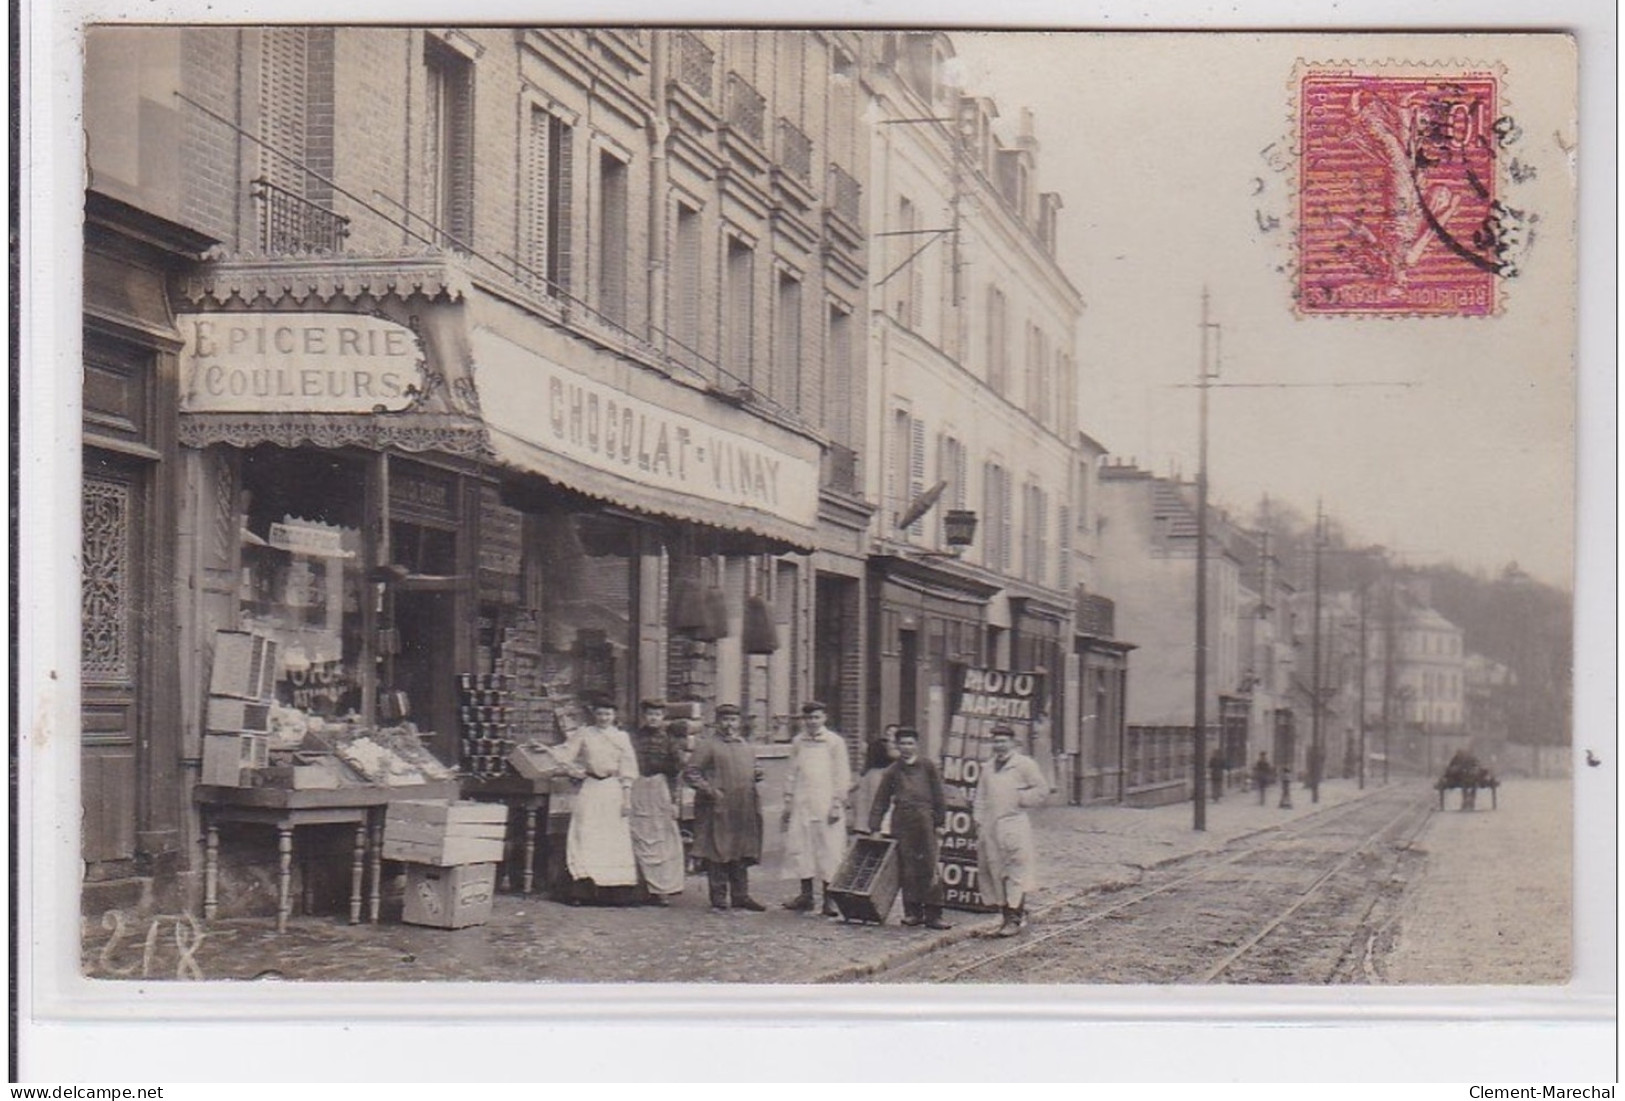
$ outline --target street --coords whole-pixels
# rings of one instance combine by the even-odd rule
[[[1437,812],[1433,789],[1419,780],[1359,791],[1351,781],[1328,781],[1317,806],[1300,790],[1292,810],[1239,791],[1210,806],[1207,832],[1191,830],[1189,803],[1151,809],[1050,806],[1034,815],[1044,877],[1027,935],[1013,942],[981,939],[996,917],[949,911],[955,929],[941,933],[900,927],[898,906],[885,926],[860,925],[789,913],[776,905],[794,889],[765,867],[753,876],[769,913],[711,913],[700,876],[667,909],[572,907],[536,896],[500,895],[488,924],[452,931],[401,924],[398,898],[378,925],[347,925],[339,915],[298,916],[280,936],[269,918],[213,922],[185,952],[163,924],[149,942],[150,923],[86,924],[81,962],[90,977],[329,981],[454,980],[561,983],[1056,982],[1079,983],[1455,983],[1561,981],[1569,961],[1568,783],[1518,780],[1502,788],[1499,810]],[[1544,859],[1562,840],[1564,859]]]

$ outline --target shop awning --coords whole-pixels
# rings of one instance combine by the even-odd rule
[[[627,371],[613,384],[557,362],[490,329],[476,328],[471,338],[480,404],[493,458],[514,470],[541,475],[581,493],[629,508],[717,528],[751,532],[798,550],[815,546],[820,449],[816,441],[645,372]]]

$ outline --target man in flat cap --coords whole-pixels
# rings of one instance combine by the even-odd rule
[[[1002,724],[991,729],[993,757],[983,764],[974,795],[973,810],[977,830],[978,888],[984,900],[1001,908],[1003,921],[993,935],[1007,938],[1019,934],[1026,923],[1025,900],[1034,888],[1036,853],[1027,809],[1043,803],[1050,789],[1036,762],[1016,749],[1015,729]]]
[[[940,930],[951,928],[942,918],[943,888],[938,867],[939,838],[946,828],[946,798],[937,766],[919,753],[919,731],[903,726],[894,732],[899,757],[884,770],[870,810],[867,825],[871,833],[879,834],[889,807],[892,812],[891,832],[897,843],[899,876],[905,914],[902,924]]]
[[[810,701],[802,706],[803,730],[792,742],[781,828],[786,832],[785,851],[786,866],[800,879],[800,894],[783,905],[792,911],[805,912],[814,909],[814,880],[821,881],[825,916],[840,916],[828,897],[828,883],[836,874],[844,857],[846,796],[851,786],[850,764],[845,739],[825,726],[826,710],[822,702]]]
[[[761,859],[763,830],[761,808],[756,785],[761,778],[753,747],[742,738],[740,708],[729,703],[716,708],[716,736],[701,741],[683,771],[683,780],[695,789],[695,830],[693,854],[707,865],[710,902],[714,913],[732,909],[759,913],[766,908],[749,895],[748,868]]]

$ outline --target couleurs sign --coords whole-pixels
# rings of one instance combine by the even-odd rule
[[[410,406],[423,384],[424,355],[414,333],[401,324],[373,316],[354,314],[256,312],[221,314],[183,314],[177,319],[183,336],[181,409],[185,412],[255,412],[362,413],[399,411]]]
[[[809,527],[816,523],[818,470],[816,446],[809,444],[804,457],[738,431],[656,403],[587,376],[488,331],[476,331],[474,342],[481,407],[498,453],[524,462],[533,449],[562,456],[579,464],[645,486],[757,510]]]
[[[1018,748],[1029,753],[1033,742],[1033,723],[1041,718],[1046,695],[1044,674],[954,666],[948,730],[943,741],[942,774],[950,807],[938,862],[947,906],[965,910],[988,911],[995,908],[986,904],[978,889],[976,833],[972,810],[976,785],[985,764],[991,760],[991,730],[996,726],[1009,726],[1016,732]]]

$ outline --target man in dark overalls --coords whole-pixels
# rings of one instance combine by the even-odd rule
[[[889,806],[892,812],[892,834],[897,844],[900,884],[905,913],[902,924],[942,931],[952,927],[942,919],[943,889],[938,869],[939,838],[946,827],[946,801],[940,774],[935,764],[919,754],[919,732],[904,726],[896,731],[895,738],[899,756],[883,773],[871,807],[868,827],[871,834],[878,834]]]

